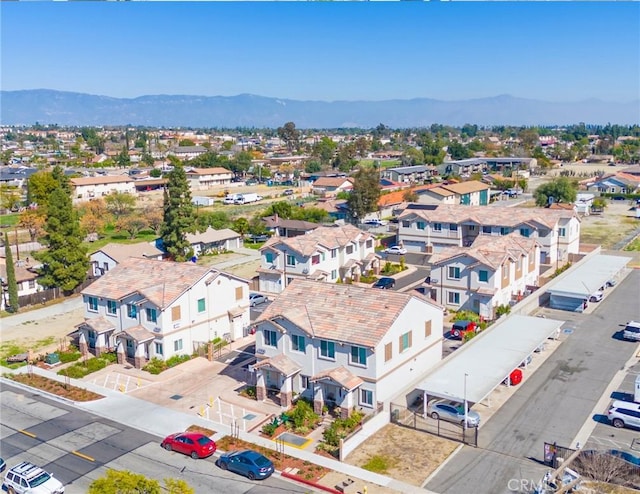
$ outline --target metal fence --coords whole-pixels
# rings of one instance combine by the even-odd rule
[[[415,430],[419,430],[476,447],[478,444],[478,428],[465,428],[461,425],[438,419],[434,419],[430,417],[423,417],[421,408],[411,408],[401,405],[391,403],[390,410],[391,415],[390,419],[391,423],[410,428]]]

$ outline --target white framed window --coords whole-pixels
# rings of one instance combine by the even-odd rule
[[[337,269],[336,271],[335,269],[331,271],[331,279],[334,280],[337,278]]]
[[[136,319],[137,317],[137,306],[134,304],[127,304],[127,316],[132,319]]]
[[[489,276],[489,274],[487,270],[479,270],[478,274],[479,278],[479,282],[488,282]]]
[[[331,258],[336,258],[337,256],[338,250],[336,249],[332,249],[331,252]]]
[[[453,223],[450,223],[449,226],[449,230],[452,231],[457,231],[458,229],[458,225]]]
[[[369,406],[373,406],[373,392],[370,390],[364,389],[360,389],[360,397],[359,404],[362,405]]]
[[[264,346],[268,346],[277,347],[277,334],[275,331],[271,330],[263,330]]]
[[[163,355],[163,344],[158,342],[155,342],[154,346],[155,348],[155,354],[158,355]]]
[[[287,266],[294,266],[296,265],[296,261],[295,256],[291,255],[287,255],[286,258],[286,262]]]
[[[448,278],[451,279],[459,280],[460,278],[460,268],[455,266],[449,266],[448,269]]]
[[[179,351],[183,349],[183,340],[181,339],[179,339],[174,341],[174,351]]]
[[[442,224],[440,223],[434,223],[433,228],[433,230],[438,232],[442,231]]]
[[[558,231],[560,237],[565,237],[566,235],[566,229],[564,228],[559,228]]]
[[[320,340],[320,357],[322,358],[334,360],[335,358],[335,342],[326,340]]]
[[[295,335],[291,335],[291,347],[292,351],[295,351],[305,353],[305,337],[301,335],[297,335],[293,334]]]
[[[115,300],[107,300],[107,314],[114,315],[117,313],[117,304]]]
[[[87,305],[88,303],[88,310],[93,312],[97,312],[98,310],[98,299],[99,298],[90,296],[89,295]]]
[[[403,220],[402,223],[402,227],[405,228],[410,228],[411,226],[411,225],[410,221],[407,221]]]
[[[157,312],[155,308],[146,308],[146,317],[148,322],[153,322],[153,323],[157,322]]]
[[[309,376],[307,376],[300,374],[300,385],[301,389],[308,389],[310,384],[309,381]]]
[[[352,254],[354,250],[354,249],[353,245],[347,245],[345,250],[346,254]]]
[[[447,298],[449,304],[455,305],[459,305],[460,303],[460,293],[458,292],[452,291],[448,291]]]
[[[367,352],[366,348],[357,346],[351,346],[350,359],[350,363],[361,366],[366,366]]]

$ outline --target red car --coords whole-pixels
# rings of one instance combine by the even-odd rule
[[[216,450],[216,445],[213,440],[201,433],[181,432],[169,435],[162,441],[161,446],[168,451],[174,451],[188,455],[195,459],[211,456]]]
[[[450,333],[452,337],[458,339],[462,340],[467,333],[473,333],[478,331],[478,327],[475,322],[466,320],[461,320],[459,321],[455,321],[453,325]]]

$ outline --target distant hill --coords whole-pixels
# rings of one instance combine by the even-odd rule
[[[507,95],[469,100],[445,101],[424,98],[377,101],[303,101],[265,97],[248,94],[228,97],[218,96],[155,95],[128,99],[42,89],[38,90],[0,91],[0,123],[6,125],[56,124],[63,125],[139,125],[159,127],[278,127],[291,120],[299,128],[329,128],[352,127],[371,128],[381,123],[394,128],[428,126],[434,123],[461,126],[466,123],[482,125],[559,125],[583,122],[593,124],[632,124],[640,122],[640,101],[615,103],[592,99],[583,101],[558,103],[513,97]]]

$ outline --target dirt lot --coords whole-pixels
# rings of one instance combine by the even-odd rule
[[[381,468],[377,472],[416,486],[421,486],[429,475],[452,453],[459,443],[422,432],[401,427],[390,423],[382,429],[375,435],[371,437],[346,458],[346,462],[361,467],[368,463],[381,466],[386,464],[387,469]]]
[[[597,244],[601,244],[604,249],[610,249],[616,244],[627,237],[635,230],[640,229],[640,219],[635,218],[634,213],[628,201],[611,201],[602,214],[583,217],[581,225],[581,243]]]

